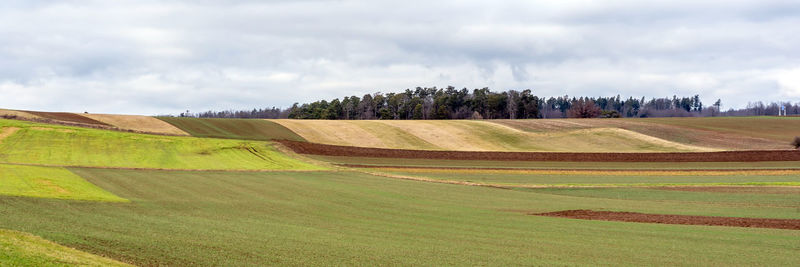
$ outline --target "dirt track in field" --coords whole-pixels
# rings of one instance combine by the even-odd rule
[[[700,192],[727,193],[736,193],[759,194],[800,194],[800,187],[794,186],[782,186],[778,187],[762,186],[670,186],[666,187],[655,187],[655,189],[677,191]]]
[[[800,161],[800,151],[794,150],[737,151],[709,152],[676,152],[654,153],[584,153],[562,152],[500,152],[456,151],[437,151],[390,149],[329,145],[282,140],[279,142],[300,154],[306,154],[332,156],[391,158],[412,158],[435,159],[522,161],[557,161],[580,162],[744,162],[767,161]]]
[[[653,214],[649,214],[630,212],[596,211],[588,210],[567,210],[562,211],[543,213],[531,213],[531,215],[554,217],[560,217],[576,219],[614,221],[648,223],[715,226],[766,228],[800,230],[800,219],[781,219],[759,218],[727,217],[705,216],[679,215]]]

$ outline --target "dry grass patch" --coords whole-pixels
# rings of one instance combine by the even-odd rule
[[[4,128],[0,128],[0,143],[2,143],[3,139],[4,139],[12,135],[21,129],[17,127],[2,127]]]
[[[35,115],[27,112],[14,110],[0,109],[0,117],[13,117],[31,120],[32,119],[38,119],[42,117],[40,117]]]
[[[83,116],[108,124],[121,129],[132,130],[140,132],[157,133],[175,135],[189,135],[189,134],[178,128],[166,122],[154,117],[135,115],[123,115],[101,114],[83,114]]]

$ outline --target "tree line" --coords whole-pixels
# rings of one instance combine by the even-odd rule
[[[469,90],[465,88],[459,89],[450,86],[445,88],[429,87],[418,87],[413,90],[409,89],[399,93],[380,93],[366,94],[361,97],[355,96],[347,96],[330,100],[320,100],[305,104],[296,103],[287,109],[271,108],[247,110],[209,111],[193,114],[188,111],[179,116],[210,118],[274,118],[342,120],[360,120],[379,119],[383,120],[436,119],[520,119],[543,118],[599,118],[642,117],[736,116],[777,115],[781,105],[786,107],[788,115],[800,114],[800,103],[776,103],[764,104],[760,102],[751,103],[744,109],[721,111],[721,100],[716,100],[713,104],[705,106],[698,95],[685,97],[641,98],[613,96],[609,97],[577,97],[563,96],[544,98],[534,95],[530,89],[494,92],[487,88]]]

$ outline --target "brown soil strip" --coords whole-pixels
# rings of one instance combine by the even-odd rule
[[[54,120],[64,121],[77,123],[98,125],[111,126],[107,124],[99,121],[83,116],[73,113],[61,112],[47,112],[29,111],[25,112],[41,117]]]
[[[617,221],[630,222],[668,224],[695,225],[742,227],[800,230],[800,219],[781,219],[759,218],[728,217],[706,216],[678,215],[654,214],[649,214],[630,212],[596,211],[588,210],[568,210],[562,211],[543,213],[533,213],[529,215],[556,217],[561,217],[577,219],[592,220]]]
[[[735,151],[711,152],[676,152],[654,153],[583,153],[561,152],[503,152],[439,151],[390,149],[342,146],[283,140],[279,142],[300,154],[307,154],[333,156],[390,158],[413,158],[436,159],[513,161],[559,161],[582,162],[744,162],[767,161],[800,161],[800,151],[794,150]]]
[[[502,171],[540,171],[544,172],[553,171],[578,172],[618,172],[622,173],[629,172],[653,172],[678,173],[715,172],[729,172],[733,173],[750,172],[783,172],[800,171],[800,167],[796,168],[749,168],[741,169],[737,168],[723,169],[639,169],[635,168],[627,169],[613,169],[591,168],[516,168],[510,167],[506,168],[498,167],[448,167],[426,166],[380,165],[350,164],[335,164],[333,165],[351,168],[384,169],[408,169],[413,170],[417,169],[424,170],[449,170]]]
[[[782,186],[778,187],[764,186],[669,186],[667,187],[654,187],[655,189],[677,191],[700,192],[734,193],[768,194],[800,194],[800,187],[792,186]]]

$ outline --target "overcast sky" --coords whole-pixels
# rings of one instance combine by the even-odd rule
[[[489,87],[495,91],[530,88],[539,96],[565,95],[657,97],[700,94],[706,105],[721,97],[724,107],[744,107],[749,100],[800,102],[800,4],[796,1],[615,1],[212,1],[55,1],[3,0],[0,4],[0,108],[103,113],[149,114],[176,114],[187,109],[194,111],[264,107],[286,107],[294,103],[376,92],[396,92],[419,86]]]

